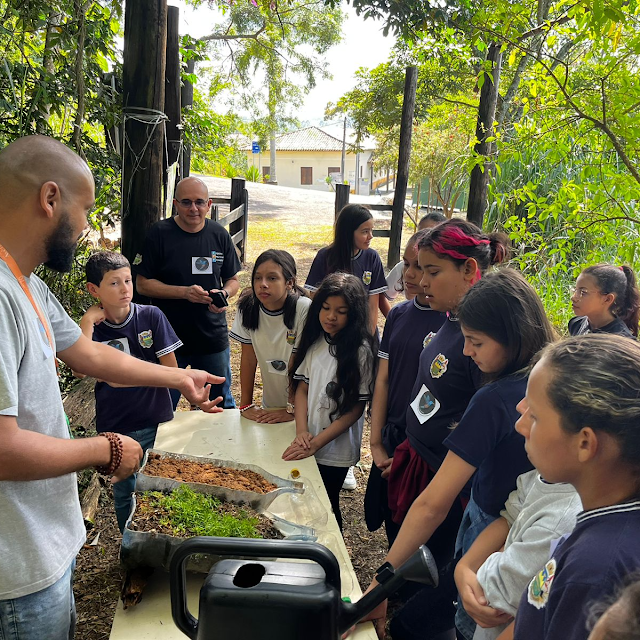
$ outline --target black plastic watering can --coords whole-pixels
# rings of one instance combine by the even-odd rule
[[[438,574],[434,559],[426,546],[421,547],[410,559],[397,570],[387,563],[379,569],[376,576],[380,585],[354,604],[341,600],[340,569],[335,556],[324,546],[314,543],[291,541],[200,537],[187,540],[179,547],[171,561],[170,570],[171,602],[173,619],[180,630],[194,640],[339,640],[342,634],[371,611],[406,581],[410,580],[433,586],[438,585]],[[186,605],[185,574],[186,560],[194,554],[256,558],[256,560],[222,560],[211,569],[200,591],[198,621],[191,615]],[[263,561],[258,558],[309,560],[313,563]]]

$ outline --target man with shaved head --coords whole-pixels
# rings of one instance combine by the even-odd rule
[[[224,408],[236,407],[230,389],[231,377],[228,329],[225,311],[228,299],[237,294],[239,283],[236,275],[241,267],[230,234],[220,225],[206,216],[212,204],[206,184],[200,178],[188,177],[177,184],[174,202],[178,216],[155,223],[147,235],[142,255],[135,258],[133,265],[137,272],[136,284],[138,292],[149,297],[165,314],[183,344],[176,352],[179,367],[198,367],[225,378],[224,384],[219,387],[212,385],[211,395],[222,395]],[[179,399],[179,393],[172,392],[174,409]]]
[[[151,386],[176,388],[205,411],[218,411],[217,402],[209,400],[209,383],[221,384],[221,379],[204,371],[164,367],[139,360],[108,346],[86,338],[33,270],[42,263],[58,271],[70,270],[77,242],[87,224],[87,215],[94,203],[94,181],[86,163],[61,143],[43,136],[30,136],[16,140],[0,152],[0,638],[15,640],[62,640],[74,636],[75,612],[71,584],[75,557],[85,540],[85,530],[78,500],[75,471],[94,466],[117,482],[136,472],[143,454],[138,443],[125,435],[105,434],[92,438],[70,439],[57,381],[57,358],[82,373],[125,386]]]

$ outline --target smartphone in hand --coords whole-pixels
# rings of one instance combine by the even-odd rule
[[[218,308],[223,308],[228,306],[228,298],[224,294],[219,291],[210,291],[209,294],[213,305]]]

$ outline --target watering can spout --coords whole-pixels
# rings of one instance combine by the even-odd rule
[[[379,585],[367,593],[355,604],[344,603],[341,608],[339,627],[341,633],[345,632],[362,619],[408,580],[421,583],[425,585],[434,587],[438,586],[439,580],[436,563],[429,549],[423,545],[396,571],[388,562],[379,568],[376,575]]]

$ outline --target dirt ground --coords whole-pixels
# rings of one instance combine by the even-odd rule
[[[247,263],[240,274],[241,287],[249,286],[252,263],[260,253],[269,248],[286,249],[293,254],[297,262],[299,283],[304,283],[313,258],[319,249],[330,242],[332,233],[334,194],[248,183],[250,207]],[[122,579],[119,564],[119,552],[121,537],[116,523],[110,487],[105,487],[95,525],[88,533],[87,543],[78,556],[74,587],[78,616],[76,637],[80,640],[108,640]],[[343,537],[361,587],[366,590],[376,568],[382,563],[387,549],[384,531],[369,532],[365,526],[363,503],[367,479],[372,461],[369,445],[369,424],[367,419],[362,443],[361,460],[355,470],[357,490],[341,492],[341,508],[344,524]],[[231,340],[231,361],[233,377],[232,391],[237,400],[240,396],[239,379],[240,345]],[[212,195],[227,196],[230,192],[230,179],[206,178]],[[373,246],[380,254],[386,266],[387,239],[374,238]],[[380,197],[352,197],[351,201],[382,202]],[[258,374],[253,400],[258,401],[261,394],[261,382]],[[388,228],[388,216],[376,215],[377,224]],[[234,314],[233,302],[228,313],[228,325],[232,325]],[[406,228],[403,235],[403,243],[413,231]],[[183,400],[177,409],[188,410],[188,406]],[[381,315],[379,325],[381,330],[384,323]]]

